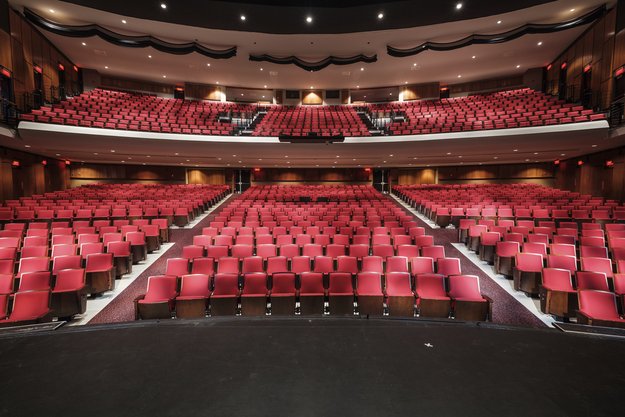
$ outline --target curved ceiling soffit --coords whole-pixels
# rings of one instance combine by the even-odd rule
[[[404,57],[416,55],[427,50],[442,51],[448,51],[478,44],[495,44],[507,42],[529,34],[534,34],[553,33],[570,29],[588,24],[602,17],[606,12],[606,6],[603,5],[586,14],[575,19],[563,22],[546,24],[541,24],[529,23],[506,32],[495,34],[474,34],[458,40],[446,43],[430,42],[425,42],[415,47],[406,49],[397,48],[387,45],[387,52],[390,56],[397,57]]]
[[[283,57],[276,57],[265,54],[260,55],[250,55],[248,60],[258,62],[266,62],[283,65],[294,65],[308,71],[319,71],[330,65],[348,65],[362,62],[365,63],[372,63],[377,61],[377,55],[368,56],[361,54],[349,57],[340,57],[330,56],[315,62],[309,62],[295,56]]]
[[[171,43],[149,35],[134,36],[122,34],[109,30],[96,24],[75,26],[71,25],[64,25],[53,22],[38,15],[28,8],[24,8],[24,15],[26,19],[38,27],[61,36],[80,38],[84,38],[96,36],[110,43],[118,46],[134,48],[140,48],[151,47],[159,51],[171,54],[180,55],[190,54],[194,52],[215,59],[227,59],[236,56],[237,50],[236,46],[220,50],[208,48],[196,42],[180,43]]]

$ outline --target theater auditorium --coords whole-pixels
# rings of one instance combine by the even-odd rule
[[[0,416],[548,416],[614,416],[623,414],[625,326],[625,0],[441,0],[434,2],[395,0],[64,0],[0,0]]]

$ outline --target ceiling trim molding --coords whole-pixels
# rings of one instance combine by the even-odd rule
[[[173,43],[148,35],[133,36],[118,33],[105,28],[96,24],[83,25],[77,26],[69,25],[65,25],[51,21],[37,14],[28,8],[24,8],[24,15],[27,20],[40,28],[61,36],[80,38],[85,38],[97,36],[106,41],[117,46],[133,48],[142,48],[151,47],[162,52],[177,55],[184,55],[196,52],[197,53],[215,59],[227,59],[236,56],[237,50],[236,46],[220,50],[208,48],[196,42],[179,43]]]
[[[373,63],[377,61],[377,55],[368,56],[361,54],[349,57],[340,57],[330,56],[319,61],[315,62],[309,62],[295,56],[281,57],[277,57],[265,54],[259,55],[250,55],[248,60],[258,62],[269,62],[274,64],[287,65],[294,65],[307,71],[319,71],[331,65],[348,65],[362,62],[365,63]]]
[[[494,34],[474,34],[458,40],[446,43],[434,42],[425,42],[413,48],[403,49],[387,45],[387,54],[394,57],[402,57],[413,56],[428,50],[439,51],[449,51],[473,45],[484,44],[497,44],[511,41],[529,34],[545,34],[558,32],[582,26],[593,22],[603,16],[607,10],[605,4],[578,18],[562,22],[543,24],[529,23],[506,32]]]

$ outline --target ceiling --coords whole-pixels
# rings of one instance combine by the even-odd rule
[[[603,121],[580,124],[533,128],[412,136],[359,138],[346,138],[346,143],[324,144],[299,144],[279,143],[277,138],[229,137],[217,137],[186,135],[174,135],[87,128],[74,128],[68,126],[21,122],[19,136],[12,138],[0,135],[0,145],[20,149],[53,158],[69,159],[75,163],[86,162],[147,165],[181,165],[189,167],[375,167],[412,167],[539,162],[574,157],[625,145],[625,132],[608,132],[607,122]]]
[[[423,1],[359,0],[244,0],[237,1],[225,0],[185,0],[185,2],[144,0],[121,1],[99,0],[70,0],[65,2],[129,17],[204,28],[265,33],[296,34],[345,33],[371,31],[373,25],[376,31],[429,25],[453,21],[496,15],[554,1],[555,0],[518,0],[514,1],[488,0],[441,0],[425,4]],[[314,20],[309,23],[304,19],[309,16]],[[457,3],[462,3],[463,7],[456,9]],[[166,9],[161,8],[161,4],[166,4]],[[381,12],[383,18],[377,18]]]
[[[65,24],[80,24],[95,23],[117,32],[132,35],[151,35],[170,42],[182,43],[194,41],[217,50],[237,46],[237,56],[230,59],[210,59],[196,53],[180,56],[160,52],[151,48],[137,49],[112,45],[99,38],[70,38],[44,32],[46,36],[80,67],[94,69],[103,74],[180,85],[187,82],[265,89],[329,89],[346,88],[351,89],[421,83],[439,81],[447,84],[522,74],[529,68],[545,66],[554,59],[583,32],[586,26],[546,35],[527,35],[513,41],[492,45],[475,45],[448,52],[428,51],[413,57],[395,58],[386,54],[386,45],[408,48],[426,41],[450,42],[475,33],[489,34],[504,32],[528,23],[544,23],[563,22],[580,16],[606,2],[602,0],[558,0],[515,11],[466,20],[392,30],[381,30],[379,25],[369,23],[367,32],[335,34],[276,34],[208,28],[177,24],[173,18],[161,18],[166,21],[147,20],[123,14],[103,11],[55,0],[10,0],[10,4],[18,10],[25,6],[46,18]],[[329,56],[348,57],[360,54],[377,55],[377,62],[342,66],[332,65],[320,71],[308,72],[293,65],[283,65],[249,61],[249,54],[268,54],[279,57],[295,56],[313,63]],[[484,13],[480,1],[463,1],[462,16]],[[112,9],[136,2],[83,1]],[[456,2],[441,1],[427,7],[448,7]],[[484,2],[486,5],[505,4],[524,5],[525,2]],[[398,17],[386,14],[383,20],[389,24]],[[438,12],[438,16],[456,15],[453,7],[445,13]],[[227,14],[225,6],[216,14],[225,20]],[[254,14],[247,14],[245,24],[255,20]],[[241,2],[221,2],[231,6],[245,4]],[[281,6],[279,13],[291,8]],[[149,2],[155,8],[160,2]],[[174,2],[165,14],[172,12]],[[317,18],[312,25],[321,24]],[[423,6],[423,2],[410,2]],[[235,17],[240,20],[239,12]]]

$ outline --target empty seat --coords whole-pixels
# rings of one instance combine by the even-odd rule
[[[235,315],[237,310],[238,300],[240,294],[239,285],[239,275],[235,273],[218,273],[214,275],[213,289],[210,296],[210,309],[211,315],[217,316],[224,315]]]
[[[87,255],[85,266],[86,273],[87,293],[94,295],[98,295],[114,289],[115,283],[115,272],[112,253],[98,253]]]
[[[520,244],[515,241],[501,241],[496,243],[496,249],[494,259],[495,273],[503,275],[507,277],[512,277],[515,264],[516,256],[520,250]]]
[[[27,291],[23,292],[18,292],[13,295],[13,309],[8,317],[0,321],[0,326],[7,326],[28,324],[45,321],[49,321],[50,317],[50,310],[49,306],[50,300],[50,291]]]
[[[610,284],[607,277],[605,273],[599,272],[578,271],[576,274],[577,288],[579,290],[591,290],[606,291],[610,291]]]
[[[171,318],[174,309],[177,292],[177,277],[166,275],[164,276],[152,276],[148,278],[148,281],[146,294],[138,296],[135,300],[135,309],[137,319],[164,319]]]
[[[514,289],[518,291],[522,291],[532,296],[538,295],[541,281],[543,264],[543,257],[541,254],[529,253],[521,253],[516,254],[516,264],[513,271]]]
[[[359,314],[366,315],[372,315],[379,316],[383,315],[384,309],[384,295],[382,291],[381,278],[381,274],[376,272],[360,272],[357,276],[355,293],[357,298],[358,308]]]
[[[269,293],[267,286],[267,275],[263,272],[245,272],[245,264],[244,262],[243,288],[241,295],[241,314],[247,316],[263,316],[266,314],[267,300]],[[258,258],[260,261],[262,266],[262,258]],[[247,258],[243,261],[250,260],[250,258]]]
[[[118,278],[125,274],[128,274],[132,272],[133,257],[130,242],[126,241],[114,241],[107,244],[107,253],[113,254],[114,269],[116,278]]]
[[[329,286],[328,290],[329,310],[331,315],[353,315],[354,307],[354,293],[352,281],[352,274],[345,272],[333,272],[329,274]]]
[[[51,298],[50,303],[53,316],[68,319],[75,315],[85,313],[87,300],[86,279],[86,274],[84,268],[76,268],[74,269],[61,269],[56,274],[55,284],[51,294]]]
[[[168,258],[166,264],[166,270],[165,275],[180,277],[189,273],[189,260],[185,258]]]
[[[616,297],[614,293],[604,291],[586,290],[578,290],[579,308],[577,315],[578,324],[583,324],[601,326],[625,328],[625,320],[619,315],[617,306]]]
[[[577,297],[577,291],[573,288],[571,270],[552,267],[542,269],[542,284],[540,290],[541,311],[547,314],[551,314],[557,317],[565,318],[574,317],[578,308]]]
[[[415,276],[415,293],[417,297],[416,302],[418,315],[426,317],[436,317],[445,318],[449,317],[451,309],[451,300],[446,293],[445,288],[444,276],[439,274],[420,274]]]
[[[312,315],[323,314],[324,311],[325,291],[323,284],[323,274],[316,272],[302,272],[300,275],[300,288],[299,292],[300,310],[301,315]]]
[[[385,293],[387,298],[387,302],[389,315],[396,316],[406,316],[410,317],[414,316],[414,308],[415,298],[411,288],[410,274],[406,272],[391,272],[386,274],[386,280]]]
[[[296,277],[294,273],[290,272],[276,272],[272,274],[272,287],[270,295],[271,303],[271,315],[291,315],[295,314],[296,298]]]
[[[487,321],[491,315],[490,308],[492,304],[491,300],[481,294],[479,282],[479,277],[472,275],[457,275],[448,277],[449,286],[449,290],[448,294],[452,301],[452,307],[454,318],[459,320],[476,321]]]

